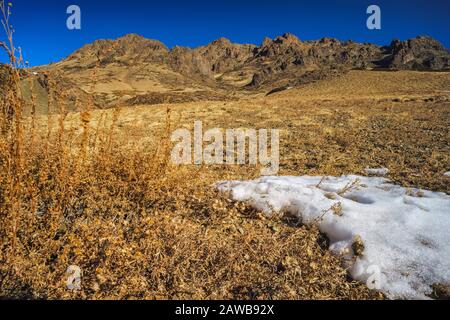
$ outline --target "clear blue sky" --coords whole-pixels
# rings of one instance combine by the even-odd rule
[[[13,14],[12,21],[16,31],[15,42],[22,47],[26,59],[34,66],[60,60],[83,45],[97,39],[116,38],[128,33],[137,33],[146,37],[160,40],[170,47],[175,45],[192,46],[204,45],[221,36],[227,37],[234,42],[260,44],[265,36],[274,37],[290,31],[303,40],[311,40],[326,37],[333,37],[343,40],[352,39],[359,42],[368,42],[388,45],[393,38],[406,39],[421,35],[432,35],[450,49],[450,0],[311,0],[307,1],[297,0],[207,0],[169,0],[159,1],[145,0],[109,1],[95,0],[13,0]],[[69,31],[66,27],[66,8],[71,4],[78,4],[82,12],[82,29],[78,31]],[[372,4],[380,5],[382,12],[382,30],[371,31],[366,28],[366,8]],[[4,55],[0,55],[0,59],[4,61]]]

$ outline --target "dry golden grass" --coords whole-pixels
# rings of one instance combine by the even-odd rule
[[[422,82],[415,83],[415,97],[401,99],[394,93],[409,90],[408,81],[397,82],[397,89],[389,82],[393,74],[405,79],[416,77],[417,72],[379,72],[377,78],[383,75],[387,81],[378,80],[372,83],[372,90],[378,92],[390,92],[391,99],[382,94],[359,95],[351,93],[360,90],[359,84],[371,82],[373,78],[372,72],[350,72],[354,82],[344,81],[340,88],[342,92],[339,99],[328,99],[326,82],[307,98],[301,92],[311,90],[308,86],[283,92],[269,97],[254,97],[236,101],[187,103],[174,105],[141,106],[121,109],[114,137],[124,147],[138,146],[148,150],[158,139],[158,132],[164,125],[166,108],[170,107],[176,128],[193,128],[194,120],[201,120],[205,128],[276,128],[281,130],[280,153],[280,175],[325,175],[364,174],[364,168],[384,166],[390,169],[389,178],[407,187],[420,187],[450,193],[450,180],[443,175],[449,168],[449,95],[432,95],[429,90],[422,89],[430,83],[434,83],[436,90],[442,90],[450,80],[450,73],[419,73]],[[237,179],[256,178],[257,171],[244,167],[231,177]],[[102,111],[97,110],[92,113],[94,123],[102,117],[110,118],[112,110]],[[69,126],[78,127],[78,114],[71,114],[66,118]],[[319,83],[310,86],[317,87]]]
[[[316,100],[325,99],[341,100],[350,99],[350,100],[371,98],[380,100],[387,99],[413,100],[422,98],[425,96],[450,96],[450,77],[448,72],[430,72],[408,71],[363,71],[353,70],[340,77],[335,77],[307,85],[299,89],[295,89],[289,92],[286,96],[303,100]]]
[[[146,145],[137,139],[133,145],[133,130],[125,130],[121,110],[93,111],[93,101],[80,107],[81,113],[67,115],[63,106],[64,94],[54,84],[55,80],[50,79],[49,100],[57,115],[24,118],[20,112],[26,103],[22,100],[17,70],[11,69],[10,91],[2,105],[4,130],[1,136],[0,215],[0,296],[4,298],[53,299],[65,298],[114,299],[322,299],[347,299],[382,298],[379,294],[370,291],[362,285],[348,280],[338,258],[331,255],[326,248],[326,241],[315,228],[292,226],[282,219],[267,219],[242,204],[231,203],[217,193],[211,185],[214,181],[238,176],[243,170],[256,172],[256,168],[217,168],[173,167],[168,160],[171,125],[170,112],[161,110],[161,121],[149,132],[144,127],[136,128],[134,135],[151,133],[157,140],[150,139]],[[82,291],[71,291],[66,288],[67,267],[77,265],[83,270]]]
[[[169,134],[176,128],[193,126],[194,120],[202,120],[205,128],[228,127],[281,128],[281,174],[327,174],[361,173],[365,167],[386,166],[391,169],[390,178],[402,184],[449,192],[449,180],[441,175],[449,169],[448,101],[438,98],[431,89],[443,91],[449,79],[449,73],[384,73],[352,72],[342,82],[317,84],[267,97],[253,97],[233,102],[204,102],[173,105],[144,106],[109,110],[94,110],[94,101],[75,101],[80,112],[66,114],[63,102],[66,94],[50,79],[49,105],[59,114],[25,117],[21,113],[24,107],[18,71],[11,69],[9,90],[1,100],[0,173],[0,297],[36,299],[166,299],[376,299],[384,297],[349,279],[339,260],[327,250],[327,241],[315,227],[298,226],[286,217],[267,218],[243,204],[231,202],[214,190],[212,184],[219,180],[255,178],[260,170],[250,166],[176,167],[169,162]],[[83,269],[81,291],[71,291],[66,288],[67,269],[72,264]],[[409,89],[414,92],[414,98],[404,102]],[[406,82],[388,80],[397,76],[410,80]],[[361,83],[373,83],[371,92]],[[90,77],[95,89],[96,70]]]
[[[282,128],[281,147],[281,174],[316,174],[337,175],[349,173],[362,173],[365,167],[386,166],[391,169],[390,178],[404,185],[449,192],[449,180],[442,175],[448,168],[448,102],[427,100],[427,95],[414,101],[402,102],[372,98],[344,99],[340,101],[307,100],[285,92],[272,97],[232,102],[207,102],[102,110],[68,114],[63,120],[60,115],[36,117],[36,126],[40,142],[30,148],[24,175],[29,184],[23,195],[15,257],[3,265],[1,291],[5,297],[118,299],[125,298],[161,298],[317,299],[361,299],[382,297],[349,280],[339,260],[326,250],[326,241],[315,228],[295,227],[283,218],[267,219],[242,204],[231,203],[210,186],[218,180],[256,178],[259,174],[258,168],[245,166],[175,167],[168,162],[167,153],[169,149],[168,134],[175,128],[186,127],[192,128],[194,120],[202,120],[205,127]],[[66,268],[74,263],[83,269],[83,288],[81,292],[70,292],[65,288]],[[84,147],[88,149],[86,160],[80,164],[80,153]],[[63,127],[64,148],[57,143]],[[83,118],[90,135],[84,139]],[[5,241],[1,252],[8,252],[9,242]],[[1,226],[8,225],[9,217],[4,215]],[[24,122],[29,129],[31,119],[27,118]]]
[[[145,152],[140,148],[125,148],[112,142],[107,133],[94,130],[95,126],[84,113],[78,115],[89,127],[90,134],[87,144],[83,138],[86,129],[81,129],[76,149],[60,136],[69,137],[60,122],[57,130],[26,150],[22,178],[23,190],[17,195],[20,205],[14,212],[8,201],[2,202],[1,230],[1,273],[0,292],[2,297],[39,299],[70,298],[109,299],[304,299],[325,298],[340,299],[375,298],[380,296],[359,284],[348,281],[345,270],[341,268],[339,259],[331,255],[326,248],[325,241],[315,228],[291,226],[282,219],[268,219],[242,204],[231,203],[211,188],[211,182],[237,174],[224,175],[226,167],[217,172],[204,168],[186,168],[172,167],[168,162],[166,144],[159,142],[160,149]],[[83,271],[83,290],[74,292],[66,289],[65,272],[69,265],[78,265]],[[4,174],[1,195],[9,195],[8,175]],[[158,131],[165,142],[169,128]],[[19,232],[11,233],[13,216],[17,217],[15,228]],[[102,142],[97,146],[93,142],[96,138]]]
[[[14,112],[13,125],[24,129],[23,136],[7,130],[1,139],[1,198],[0,235],[2,240],[0,250],[0,295],[5,298],[23,298],[156,299],[219,299],[346,299],[381,298],[379,294],[370,291],[361,284],[349,281],[339,259],[328,252],[325,240],[315,228],[293,226],[283,219],[267,219],[244,205],[232,203],[216,192],[211,186],[216,180],[243,177],[257,176],[257,168],[223,167],[173,167],[168,160],[170,125],[181,118],[160,107],[159,120],[152,128],[130,119],[131,109],[95,111],[88,104],[81,113],[66,115],[62,107],[62,93],[52,89],[49,99],[59,111],[59,115],[23,118]],[[66,289],[66,270],[69,265],[78,265],[83,271],[83,290],[73,292]],[[18,91],[12,91],[11,98],[18,110],[24,106]],[[21,163],[20,167],[11,167],[11,163]],[[11,87],[19,88],[17,80]]]

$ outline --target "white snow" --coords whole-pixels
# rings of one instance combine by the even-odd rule
[[[366,174],[376,176],[384,176],[388,174],[389,172],[390,171],[386,168],[366,168],[365,170]]]
[[[449,177],[450,177],[450,171],[447,172],[446,173],[445,171],[444,176]]]
[[[392,298],[426,299],[432,291],[430,286],[434,284],[450,284],[450,196],[443,193],[414,189],[407,189],[390,183],[387,179],[379,177],[366,177],[350,175],[339,177],[265,177],[252,181],[235,181],[218,183],[219,191],[227,192],[232,199],[246,202],[269,215],[276,213],[287,213],[297,215],[306,224],[317,223],[322,232],[326,233],[330,240],[330,251],[343,256],[350,273],[354,279],[373,285]],[[352,245],[359,236],[364,245],[363,255],[356,257],[353,252]],[[374,271],[379,270],[378,279]]]

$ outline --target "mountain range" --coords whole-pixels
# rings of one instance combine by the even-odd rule
[[[114,40],[98,40],[77,50],[66,58],[59,62],[33,68],[32,73],[36,78],[36,86],[48,92],[48,75],[59,78],[56,84],[71,92],[71,99],[81,99],[88,94],[94,94],[97,107],[109,107],[119,104],[131,105],[140,104],[172,103],[201,100],[220,100],[233,99],[247,93],[270,93],[331,77],[336,77],[352,69],[375,70],[392,70],[445,71],[450,69],[450,51],[435,39],[427,36],[421,36],[405,41],[395,40],[385,46],[326,38],[314,41],[302,41],[293,34],[287,33],[274,39],[266,38],[260,46],[249,44],[236,44],[225,38],[218,39],[205,46],[194,48],[177,46],[169,50],[161,41],[147,39],[134,33]]]

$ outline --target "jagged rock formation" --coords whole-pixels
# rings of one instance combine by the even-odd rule
[[[293,67],[299,67],[307,70],[326,68],[359,68],[380,67],[398,69],[439,70],[449,68],[450,54],[439,42],[429,37],[422,36],[417,38],[405,41],[394,40],[389,47],[381,47],[371,44],[362,44],[351,41],[341,41],[331,38],[324,38],[320,40],[302,42],[295,35],[287,33],[274,39],[265,38],[261,46],[242,44],[233,44],[227,39],[221,38],[207,45],[193,49],[177,46],[170,50],[161,42],[144,38],[134,34],[127,35],[116,40],[99,40],[76,51],[62,62],[76,62],[78,68],[93,68],[97,63],[101,66],[115,64],[130,66],[139,63],[152,63],[165,65],[174,71],[190,77],[195,76],[205,77],[212,79],[216,75],[251,66],[257,69],[253,85],[259,85],[259,78],[274,74],[281,73]]]
[[[213,78],[215,74],[221,73],[243,66],[246,61],[251,57],[256,46],[250,45],[232,44],[229,39],[221,38],[205,46],[194,49],[179,47],[175,47],[170,53],[170,65],[176,70],[184,74],[189,75],[193,73],[198,73]]]
[[[98,62],[102,67],[112,63],[120,64],[127,66],[144,61],[158,63],[165,63],[166,57],[170,50],[165,45],[158,41],[144,38],[135,34],[130,34],[115,40],[98,40],[90,44],[84,46],[70,55],[65,61],[76,61],[78,65],[90,68],[94,67]]]
[[[171,49],[167,48],[163,43],[133,34],[114,40],[99,40],[78,50],[62,61],[51,65],[35,68],[36,72],[56,72],[72,84],[87,92],[92,92],[102,99],[106,106],[129,101],[157,100],[174,92],[174,100],[178,101],[183,92],[192,99],[192,92],[202,92],[201,97],[207,97],[209,92],[213,95],[226,95],[229,91],[256,90],[267,92],[276,88],[291,87],[339,75],[351,69],[367,69],[380,68],[396,70],[448,70],[450,66],[450,52],[437,41],[429,37],[419,37],[405,41],[394,40],[389,46],[382,47],[371,44],[325,38],[315,41],[302,41],[292,34],[288,33],[274,39],[266,38],[260,46],[248,44],[234,44],[223,37],[205,46],[190,48],[177,46]],[[94,67],[96,85],[92,87]],[[132,100],[135,96],[141,98]]]
[[[360,44],[350,41],[342,42],[338,40],[330,38],[324,38],[318,41],[313,41],[301,42],[298,38],[291,34],[286,34],[273,40],[266,38],[261,46],[255,50],[255,54],[251,62],[256,65],[258,70],[254,75],[252,81],[248,86],[257,87],[265,83],[270,83],[274,76],[292,71],[294,71],[294,78],[302,78],[304,75],[310,78],[322,78],[325,73],[333,73],[328,70],[342,70],[354,68],[365,68],[370,65],[372,61],[380,56],[380,51],[377,46],[368,44]],[[302,80],[295,79],[291,85],[295,85]],[[311,71],[315,71],[318,75],[311,77]]]
[[[450,68],[450,56],[449,51],[444,48],[443,45],[436,40],[430,37],[421,36],[416,38],[405,41],[395,40],[392,42],[388,49],[390,55],[387,60],[389,68],[398,69],[430,70],[444,70]]]

